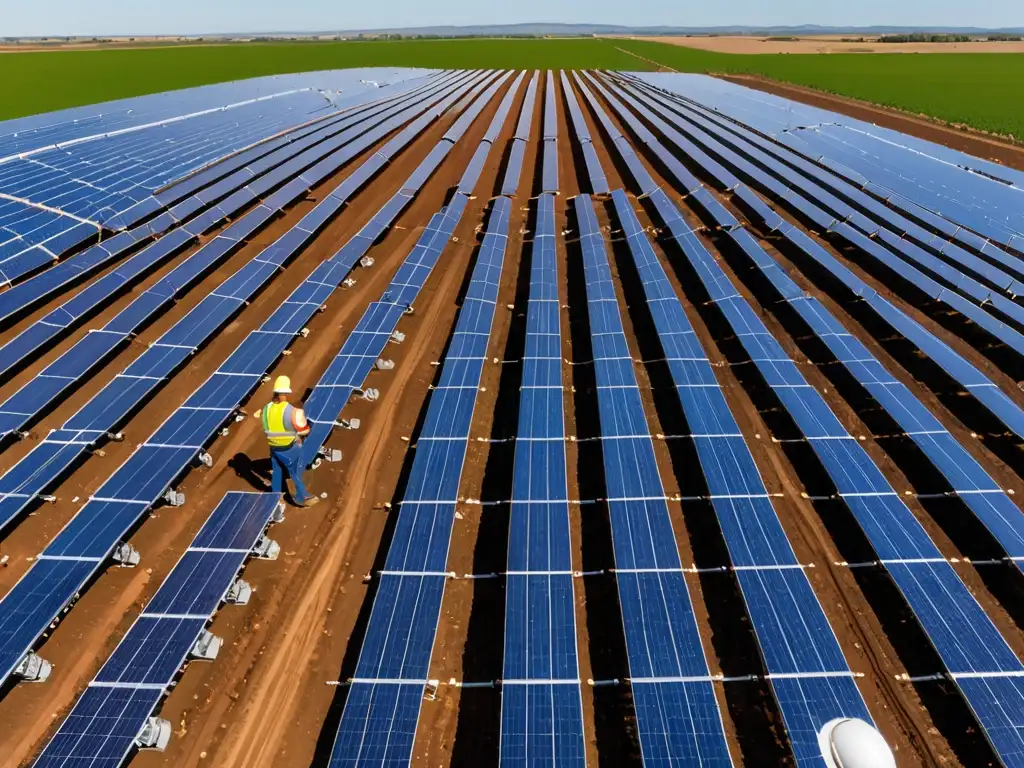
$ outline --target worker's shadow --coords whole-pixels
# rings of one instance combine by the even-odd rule
[[[269,458],[258,459],[254,460],[243,453],[237,453],[228,463],[229,467],[233,469],[238,477],[246,481],[258,491],[269,491],[272,471],[271,462]]]

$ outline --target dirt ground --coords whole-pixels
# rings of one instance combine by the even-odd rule
[[[336,432],[329,441],[346,459],[308,473],[307,482],[327,500],[313,510],[293,509],[269,534],[282,545],[279,561],[250,561],[243,575],[256,591],[248,607],[224,606],[210,626],[226,642],[217,661],[190,663],[159,709],[176,731],[166,753],[140,752],[131,764],[146,767],[302,768],[326,766],[344,701],[342,682],[353,674],[374,597],[372,573],[383,565],[395,520],[384,504],[400,500],[428,397],[452,331],[493,195],[498,191],[525,87],[520,90],[461,222],[402,329],[407,341],[387,349],[395,370],[370,374],[381,400],[349,404],[344,415],[362,419],[360,430]],[[945,682],[904,683],[901,677],[941,671],[900,597],[880,569],[839,566],[864,554],[851,547],[849,515],[837,502],[808,500],[819,478],[801,445],[775,442],[788,437],[774,403],[743,360],[671,243],[658,240],[654,246],[710,360],[773,499],[777,513],[833,628],[875,720],[903,766],[985,765],[992,759],[958,693]],[[498,763],[501,688],[460,686],[501,677],[509,510],[509,499],[529,272],[533,196],[540,182],[541,88],[511,227],[491,338],[460,489],[460,503],[447,568],[459,575],[447,585],[429,675],[441,682],[435,699],[423,701],[412,765],[474,767]],[[108,568],[83,594],[39,648],[55,669],[46,685],[16,685],[0,699],[0,747],[9,765],[29,765],[226,491],[261,487],[265,473],[263,436],[250,418],[213,443],[214,468],[193,470],[181,484],[188,504],[154,511],[129,539],[144,558],[138,569]],[[0,574],[0,595],[8,591],[37,554],[105,478],[302,280],[371,218],[451,125],[446,114],[363,189],[325,231],[129,422],[126,440],[85,461],[59,486],[56,503],[40,506],[5,535],[0,550],[11,558]],[[684,567],[699,569],[686,575],[711,673],[753,679],[715,685],[734,762],[752,766],[793,764],[779,714],[713,511],[706,502],[668,503]],[[590,686],[628,676],[607,511],[600,503],[570,504],[578,641],[588,765],[640,765],[629,685]],[[356,271],[357,286],[337,292],[269,375],[289,374],[299,391],[315,384],[368,304],[376,299],[462,174],[498,105],[499,93],[372,252],[376,265]],[[703,241],[771,330],[897,489],[928,495],[937,490],[898,437],[885,433],[871,404],[856,394],[716,233],[701,233]],[[579,439],[596,435],[597,423],[581,262],[569,212],[573,196],[590,188],[558,82],[560,195],[555,209],[560,239],[566,434]],[[805,274],[766,232],[756,234],[804,289],[813,292],[922,400],[1003,486],[1021,490],[1021,466],[1002,437],[981,431],[954,394],[921,376],[908,353],[817,275]],[[1023,578],[1011,566],[971,564],[992,554],[985,537],[962,521],[971,514],[955,499],[919,500],[910,494],[908,504],[1017,652],[1024,656]],[[651,434],[680,435],[687,431],[658,357],[654,330],[609,201],[595,198]],[[0,471],[5,471],[221,281],[290,226],[358,166],[358,158],[223,263],[33,428],[33,436],[0,452]],[[849,254],[818,242],[1010,391],[1012,374],[944,326],[937,310],[907,303]],[[583,502],[602,497],[600,441],[567,442],[568,498]],[[687,495],[702,482],[689,440],[654,441],[666,493]],[[654,223],[581,94],[577,95],[611,187],[626,188],[645,227]],[[23,385],[85,332],[84,328],[63,339],[2,387],[5,393]],[[180,255],[86,325],[97,327],[182,259]],[[58,303],[55,299],[0,335],[3,342]],[[269,396],[265,385],[242,408],[255,409]],[[948,144],[967,136],[929,126]],[[656,180],[671,188],[649,156],[641,153]],[[681,199],[680,206],[697,227],[700,212]],[[730,198],[719,198],[742,221]]]
[[[1024,42],[975,40],[959,43],[881,43],[877,37],[854,35],[846,35],[798,37],[784,40],[763,36],[675,36],[644,38],[652,41],[723,53],[738,54],[817,54],[840,53],[1017,53],[1024,52]]]

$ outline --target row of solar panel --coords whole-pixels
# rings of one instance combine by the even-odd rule
[[[577,647],[566,464],[562,375],[561,312],[554,194],[544,193],[537,200],[536,222],[531,249],[528,304],[526,312],[525,349],[521,364],[520,401],[513,467],[505,598],[505,627],[500,729],[500,761],[503,766],[559,765],[580,766],[586,764]],[[554,142],[544,141],[544,153],[556,151]]]
[[[885,368],[857,338],[848,332],[816,298],[804,295],[776,261],[769,256],[744,229],[730,231],[729,236],[776,290],[781,298],[791,306],[807,326],[828,348],[839,362],[843,364],[864,389],[901,427],[949,484],[943,492],[956,494],[989,530],[1011,558],[1024,558],[1024,516],[1006,493],[990,475],[911,392]]]
[[[1013,724],[1013,718],[1000,702],[1024,700],[1023,665],[934,543],[855,438],[847,434],[816,389],[809,386],[799,370],[712,257],[686,229],[676,237],[681,250],[715,306],[787,413],[804,435],[838,492],[911,608],[950,674],[958,681],[985,677],[985,686],[969,683],[960,687],[997,752],[1006,759],[1021,753],[1022,741]]]
[[[585,167],[591,190],[595,194],[608,194],[609,190],[607,181],[585,119],[566,73],[562,71],[560,75],[563,93],[568,106],[572,125],[576,134],[584,160]]]
[[[4,365],[0,372],[8,373],[58,335],[65,332],[111,300],[112,296],[133,284],[192,242],[197,236],[287,180],[291,180],[193,254],[109,322],[104,330],[127,337],[216,263],[238,249],[248,237],[284,208],[394,128],[400,119],[393,116],[403,108],[400,104],[387,106],[366,125],[360,123],[287,161],[188,223],[135,254],[115,270],[89,286],[3,346]],[[35,281],[35,288],[50,292],[77,276],[78,258],[73,258]],[[73,370],[61,370],[56,375],[75,378],[92,366],[81,361]],[[0,406],[0,410],[22,411]],[[87,338],[83,343],[95,343]]]
[[[502,181],[500,195],[513,196],[519,187],[521,173],[527,145],[531,132],[532,119],[536,101],[536,94],[540,78],[540,72],[535,72],[528,86],[513,139],[510,146],[505,176]]]
[[[0,528],[6,527],[95,443],[117,429],[143,400],[159,387],[247,301],[268,282],[276,278],[283,266],[313,239],[315,233],[359,188],[350,183],[345,191],[337,190],[322,201],[297,224],[217,288],[67,421],[0,478]],[[34,382],[9,399],[19,404],[15,411],[22,420],[34,415],[54,396],[51,390],[71,385],[70,373],[53,376],[54,363]],[[416,114],[423,107],[413,106],[398,115],[383,128],[383,136]],[[124,335],[100,333],[85,337],[85,341],[95,338],[114,347],[124,339]],[[63,357],[76,361],[83,360],[79,344]],[[358,153],[360,147],[352,147],[348,157]],[[90,371],[90,363],[80,369]],[[51,380],[58,386],[47,388]],[[362,173],[363,184],[368,177]]]
[[[862,297],[885,322],[910,341],[1013,432],[1024,437],[1024,412],[981,372],[952,349],[877,293],[801,230],[785,221],[763,204],[744,184],[734,188],[739,199],[753,215],[764,222],[769,231],[775,231],[848,287],[857,296]],[[818,220],[823,228],[829,226],[833,218],[786,185],[781,185],[765,174],[756,175],[747,169],[759,188],[770,190],[775,198],[782,200],[812,220]],[[630,106],[658,127],[662,124],[646,106],[657,107],[650,97],[631,90],[635,99]],[[742,159],[723,147],[720,157],[742,168]],[[701,137],[710,148],[715,145],[714,136]],[[714,166],[706,166],[708,174],[718,174]],[[675,144],[671,131],[664,131],[664,135]]]
[[[365,243],[361,249],[341,250],[317,268],[256,331],[252,331],[220,367],[129,458],[71,520],[0,604],[0,666],[5,680],[26,651],[106,559],[118,541],[164,493],[179,475],[186,471],[203,447],[236,412],[241,401],[257,388],[267,371],[327,298],[336,289],[371,243]],[[464,83],[453,90],[445,99],[409,125],[363,164],[377,169],[458,100],[471,86]],[[360,185],[369,177],[355,173],[331,195],[346,196],[353,184]]]
[[[213,614],[226,599],[238,575],[280,506],[280,494],[230,492],[220,501],[190,545],[112,653],[34,763],[38,768],[65,768],[76,765],[119,766],[129,756],[146,722],[189,658]]]
[[[780,156],[783,152],[763,140],[758,140],[748,131],[738,136],[739,128],[732,126],[731,142],[746,154],[758,161],[777,177],[787,179],[792,190],[796,189],[828,209],[828,214],[839,218],[827,228],[839,234],[932,298],[950,304],[1012,347],[1024,353],[1024,336],[978,308],[996,310],[1020,325],[1024,325],[1024,310],[1007,296],[992,290],[960,271],[966,267],[1013,295],[1024,292],[1024,286],[1007,273],[936,236],[875,201],[866,194],[807,162]],[[679,107],[687,112],[688,119],[708,132],[718,131],[719,140],[724,130],[720,119],[703,117],[688,107]],[[914,240],[943,254],[945,261],[915,244]],[[950,287],[974,299],[974,306],[955,293],[949,293]],[[786,161],[817,181],[792,173]],[[941,279],[946,287],[920,271],[920,266]],[[859,208],[855,209],[835,195],[841,195]],[[863,209],[874,215],[874,219],[864,216]],[[745,171],[752,167],[741,159]]]
[[[365,636],[331,756],[331,765],[406,763],[410,758],[443,596],[448,546],[451,536],[460,481],[472,419],[493,320],[507,241],[511,201],[501,196],[495,200],[436,387],[432,389],[410,473]],[[442,249],[465,207],[466,192],[459,191],[448,207],[432,218],[431,227],[444,232],[425,233],[405,264],[424,261],[423,248]],[[411,301],[404,263],[385,295],[401,295]],[[488,135],[497,135],[509,112],[500,108],[488,128]],[[504,99],[511,103],[522,79],[515,82]],[[429,271],[416,278],[421,286]],[[490,147],[492,142],[485,138],[480,145]],[[518,168],[506,171],[518,175]]]
[[[391,338],[402,315],[411,310],[413,303],[451,237],[468,201],[467,195],[460,192],[454,196],[446,207],[434,215],[413,250],[400,267],[378,303],[371,304],[313,390],[306,402],[305,409],[312,423],[310,431],[303,443],[303,462],[312,463],[336,424],[336,419],[354,391],[360,388]],[[479,97],[465,110],[446,135],[413,173],[403,192],[411,182],[421,186],[445,158],[455,142],[460,140],[471,123],[488,104],[510,73],[496,79],[481,95],[476,89],[470,94]]]
[[[846,177],[867,182],[862,186],[876,196],[966,245],[982,249],[989,241],[958,224],[970,226],[999,242],[1010,244],[1019,251],[1024,243],[1020,236],[1024,220],[1019,211],[1019,187],[1012,188],[1010,178],[1019,178],[1019,172],[900,133],[829,112],[706,78],[678,78],[659,75],[638,75],[639,79],[712,107],[718,113],[753,126],[782,143],[806,149],[808,143],[816,144],[828,155],[842,157],[847,166],[834,161],[829,165]],[[927,207],[950,217],[948,221]]]

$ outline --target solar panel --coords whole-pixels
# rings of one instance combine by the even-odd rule
[[[350,685],[331,758],[331,766],[406,763],[410,758],[447,575],[444,571],[471,422],[491,325],[505,251],[511,202],[501,196],[494,201],[488,226],[442,367],[441,378],[432,391],[405,492],[353,680]]]
[[[1011,558],[1024,556],[1024,516],[1001,487],[910,391],[906,386],[892,376],[874,357],[869,350],[838,321],[816,298],[804,295],[766,252],[753,244],[771,264],[765,266],[759,259],[753,259],[755,266],[762,269],[774,265],[773,281],[785,281],[798,295],[784,298],[872,397],[899,425],[949,483],[949,487],[992,533]],[[745,233],[737,232],[730,235],[739,240]]]
[[[47,549],[0,603],[0,669],[5,680],[36,639],[78,592],[89,576],[99,569],[119,540],[190,466],[198,457],[196,446],[214,439],[218,427],[233,416],[242,399],[257,387],[265,373],[291,341],[293,335],[265,331],[266,326],[280,324],[277,316],[282,313],[292,322],[300,321],[294,333],[316,312],[319,305],[304,304],[304,318],[287,301],[256,331],[251,332],[225,363],[158,428],[158,432],[196,429],[195,412],[203,412],[202,421],[207,427],[217,424],[209,433],[186,435],[187,445],[156,444],[151,440],[139,447],[69,522],[50,546],[71,553],[72,560],[49,560]],[[313,273],[319,284],[329,277],[335,289],[354,265],[359,255],[339,252]],[[397,148],[412,140],[433,118],[429,113],[416,120],[392,140]],[[439,106],[452,105],[465,87],[448,94]],[[59,562],[66,567],[54,577],[47,563]]]
[[[580,106],[572,89],[567,75],[563,70],[560,74],[563,92],[569,108],[571,122],[581,148],[590,185],[591,191],[596,194],[607,194],[609,189],[607,180]]]
[[[717,383],[708,360],[626,195],[616,190],[612,200],[637,269],[707,484],[710,500],[721,528],[736,574],[798,763],[820,761],[817,733],[827,721],[840,716],[871,719],[835,636],[798,562],[776,514],[752,456]]]
[[[822,413],[832,413],[822,398],[812,389],[754,311],[738,295],[715,258],[692,242],[682,248],[685,257],[753,362],[804,435],[848,507],[911,608],[941,659],[955,680],[959,674],[1020,675],[1024,666],[922,527],[854,437],[820,433]],[[786,399],[794,386],[806,387],[807,396],[821,400],[817,411],[792,406]],[[970,704],[975,711],[992,712],[999,705],[990,699],[977,699]],[[691,236],[684,228],[675,235],[677,242]],[[799,760],[800,745],[793,744]],[[771,658],[761,645],[766,661]],[[992,724],[1002,726],[1002,717]],[[979,721],[984,730],[989,723]]]
[[[554,195],[544,194],[537,199],[536,225],[532,248],[526,328],[526,351],[523,357],[518,429],[514,456],[506,582],[505,633],[501,714],[500,761],[503,766],[553,765],[580,766],[586,764],[577,648],[566,469],[560,321]]]
[[[226,596],[237,575],[280,504],[280,494],[229,492],[217,505],[195,539],[109,657],[34,764],[49,767],[80,765],[119,766],[127,757],[144,725],[177,675],[212,616]]]

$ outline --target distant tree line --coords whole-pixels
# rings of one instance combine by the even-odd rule
[[[879,42],[884,43],[953,43],[970,42],[973,38],[968,35],[934,34],[898,34],[894,35],[884,35],[879,38]]]

